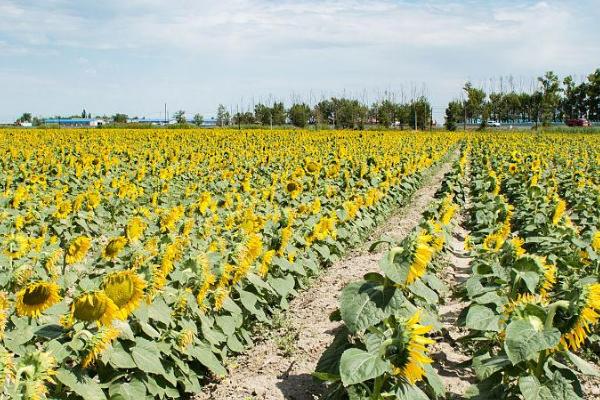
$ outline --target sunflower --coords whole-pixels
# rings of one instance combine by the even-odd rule
[[[22,234],[10,234],[7,238],[4,245],[4,249],[3,253],[8,257],[12,259],[18,259],[26,255],[29,249],[29,242],[26,236]]]
[[[434,254],[434,248],[429,244],[434,240],[432,236],[421,230],[416,239],[414,252],[412,255],[412,262],[410,266],[406,281],[406,284],[410,284],[422,276],[423,276],[429,263],[431,262]]]
[[[426,354],[427,350],[427,346],[435,343],[435,341],[424,336],[427,333],[433,328],[430,326],[424,326],[420,324],[420,311],[417,311],[413,316],[404,323],[403,330],[403,342],[399,354],[395,354],[391,361],[393,366],[393,374],[405,378],[411,385],[423,379],[425,372],[423,366],[433,362]]]
[[[178,347],[182,350],[183,350],[193,343],[195,336],[194,332],[190,329],[183,329],[177,336],[176,340]]]
[[[40,350],[27,353],[19,359],[16,369],[23,372],[24,376],[24,394],[23,398],[30,399],[41,399],[45,398],[48,391],[49,384],[53,384],[57,363],[55,358],[48,352],[44,352]]]
[[[514,175],[517,171],[517,165],[515,163],[511,163],[508,168],[509,172]]]
[[[510,242],[513,247],[515,257],[519,258],[519,257],[523,256],[526,252],[524,248],[522,247],[524,244],[524,240],[519,237],[515,237],[510,240]]]
[[[53,216],[58,219],[64,219],[68,217],[72,211],[72,206],[71,202],[67,201],[62,201],[56,205],[56,210]]]
[[[501,249],[503,244],[505,240],[500,233],[494,233],[487,235],[483,242],[482,247],[485,251],[492,252],[497,252]]]
[[[10,305],[7,294],[6,292],[0,292],[0,341],[3,339],[5,330],[9,315],[9,311]],[[2,382],[1,378],[0,382]]]
[[[81,364],[83,368],[87,368],[94,363],[97,359],[111,344],[114,340],[118,338],[120,331],[112,326],[107,328],[103,329],[96,334],[92,338],[87,346],[87,353],[83,359]]]
[[[541,283],[539,291],[542,298],[548,298],[549,293],[552,289],[556,281],[556,275],[557,269],[555,265],[551,264],[547,264],[545,258],[541,258],[541,263],[544,270],[544,279]]]
[[[592,238],[591,246],[593,250],[597,252],[600,251],[600,231],[596,231],[598,232],[595,232]]]
[[[312,160],[307,160],[305,165],[306,171],[310,174],[315,175],[319,174],[319,173],[321,169],[321,165],[318,163]]]
[[[559,199],[555,207],[552,219],[552,224],[556,226],[561,219],[565,212],[566,208],[566,203],[563,199]]]
[[[144,291],[146,284],[145,280],[139,276],[132,270],[123,270],[125,271],[113,272],[107,275],[103,281],[102,288],[104,292],[118,308],[121,319],[126,319],[128,315],[136,309],[143,297]]]
[[[125,230],[126,232],[126,237],[128,241],[133,242],[137,241],[143,234],[147,226],[144,222],[140,217],[136,216],[136,217],[132,218],[127,225]]]
[[[297,198],[302,191],[302,189],[301,185],[297,182],[293,180],[291,180],[286,183],[285,188],[286,191],[290,196],[293,199]]]
[[[119,252],[124,248],[127,243],[127,238],[123,236],[117,236],[119,237],[112,238],[105,247],[102,252],[102,256],[107,259],[115,259]]]
[[[82,260],[86,255],[91,245],[91,239],[85,236],[80,236],[72,240],[67,249],[65,260],[67,264],[73,264]]]
[[[92,322],[96,321],[99,325],[110,326],[113,320],[120,316],[119,309],[111,299],[102,291],[95,291],[97,292],[85,293],[74,299],[73,303],[71,305],[71,317],[81,321]]]
[[[17,292],[16,299],[16,311],[19,316],[38,317],[46,310],[52,306],[60,302],[61,298],[59,294],[59,286],[52,282],[47,282],[39,281],[28,285]]]
[[[563,334],[560,341],[560,345],[565,348],[575,351],[579,349],[591,331],[593,325],[597,323],[600,318],[600,283],[596,283],[587,286],[583,292],[584,304],[581,308],[575,324],[567,333]]]

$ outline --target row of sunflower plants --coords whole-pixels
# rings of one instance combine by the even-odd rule
[[[307,277],[338,258],[416,189],[424,171],[439,161],[460,137],[453,135],[385,133],[326,132],[214,131],[159,132],[70,130],[6,131],[0,133],[1,216],[0,293],[0,394],[16,399],[71,398],[98,399],[177,398],[200,391],[205,380],[226,376],[225,360],[252,342],[252,326],[258,321],[267,323],[275,308],[284,308]]]
[[[441,269],[446,240],[452,229],[452,220],[459,206],[455,201],[461,201],[461,184],[466,162],[466,145],[461,147],[461,155],[444,178],[445,184],[438,192],[439,199],[433,201],[423,215],[420,223],[400,243],[396,243],[384,254],[379,263],[382,273],[370,272],[364,278],[345,287],[341,293],[339,309],[330,317],[343,322],[332,343],[319,360],[314,376],[327,383],[326,399],[416,399],[445,398],[444,384],[431,365],[432,361],[427,354],[429,345],[435,343],[429,334],[440,331],[441,325],[438,319],[437,308],[442,294],[449,290],[435,274]]]
[[[559,187],[550,158],[560,152],[552,137],[542,138],[515,134],[494,142],[483,136],[473,138],[472,169],[472,206],[469,211],[471,236],[466,244],[472,255],[472,275],[465,284],[464,296],[471,302],[464,314],[462,322],[471,332],[462,339],[473,351],[472,366],[479,382],[467,390],[467,397],[477,399],[577,399],[583,396],[578,373],[599,376],[598,369],[576,354],[586,343],[586,338],[598,321],[600,308],[600,284],[592,266],[599,262],[594,242],[585,242],[570,219],[565,201],[559,197]]]

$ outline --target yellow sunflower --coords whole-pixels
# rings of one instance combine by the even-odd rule
[[[52,306],[60,302],[61,298],[59,294],[59,286],[52,282],[47,282],[40,281],[30,284],[18,291],[16,297],[16,310],[18,315],[23,316],[33,317],[37,318],[46,310]]]
[[[297,182],[293,180],[291,180],[286,183],[285,189],[292,199],[294,199],[299,196],[299,195],[302,191],[302,189],[301,185]]]
[[[502,235],[498,233],[494,233],[490,234],[484,239],[482,247],[485,251],[492,252],[497,252],[501,249],[504,242],[505,241]]]
[[[95,335],[92,338],[90,342],[87,346],[87,353],[83,359],[81,364],[83,368],[87,368],[94,363],[97,359],[111,344],[114,340],[118,338],[120,331],[112,326],[107,328],[103,329]]]
[[[560,341],[560,345],[565,348],[575,351],[579,349],[591,331],[593,326],[597,323],[600,318],[600,283],[596,283],[587,286],[584,291],[585,303],[580,312],[575,324],[567,333],[563,334]]]
[[[555,265],[551,264],[547,264],[545,258],[540,260],[544,270],[544,278],[541,283],[540,290],[540,294],[542,298],[548,298],[549,293],[552,289],[556,281],[556,275],[557,269]]]
[[[29,241],[25,235],[21,234],[10,234],[7,238],[4,244],[4,248],[3,253],[8,257],[12,259],[18,259],[26,255],[29,249]]]
[[[67,249],[65,260],[67,264],[73,264],[78,262],[82,260],[86,255],[91,245],[91,239],[85,236],[80,236],[72,240]]]
[[[102,252],[102,256],[107,259],[115,259],[120,251],[124,248],[127,243],[127,238],[123,236],[119,236],[111,239],[103,250]]]
[[[430,326],[424,326],[420,324],[420,311],[417,311],[404,325],[404,335],[405,345],[402,351],[404,354],[397,358],[401,361],[399,365],[393,362],[393,374],[399,376],[404,377],[411,385],[423,379],[425,372],[423,366],[433,362],[427,355],[427,346],[435,343],[435,341],[424,336],[427,333],[433,328]]]
[[[136,216],[130,221],[126,227],[126,237],[130,242],[134,242],[138,240],[143,234],[147,226],[141,218]]]
[[[123,270],[125,271],[114,272],[107,275],[103,281],[102,288],[104,292],[119,309],[119,315],[122,319],[126,319],[128,315],[136,309],[143,297],[146,284],[145,280],[138,275],[132,270]]]
[[[85,293],[74,299],[73,303],[71,305],[71,317],[86,322],[96,322],[101,325],[107,326],[111,325],[112,321],[120,316],[119,309],[111,299],[106,294],[101,291],[95,291],[97,292]]]
[[[553,225],[557,225],[560,221],[566,210],[566,203],[564,200],[560,199],[557,203],[555,207],[552,219],[552,223]]]
[[[406,281],[406,284],[410,284],[422,276],[423,276],[429,263],[430,263],[433,257],[435,250],[430,244],[434,238],[422,230],[418,235],[415,242],[416,244],[412,258],[412,262],[410,266]]]
[[[597,252],[600,251],[600,231],[598,231],[594,233],[591,244],[592,249]]]

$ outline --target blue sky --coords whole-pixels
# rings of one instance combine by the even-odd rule
[[[235,1],[173,0],[169,1],[147,0],[68,1],[64,0],[0,0],[0,122],[12,121],[25,111],[40,115],[79,113],[82,107],[95,114],[123,113],[158,117],[167,101],[170,112],[181,108],[191,114],[213,115],[219,102],[247,109],[259,101],[282,100],[289,104],[292,100],[317,101],[324,96],[345,95],[372,102],[387,92],[407,99],[424,91],[436,106],[442,106],[457,95],[466,79],[485,87],[500,86],[500,76],[512,75],[514,86],[529,89],[532,79],[548,70],[583,77],[600,66],[600,8],[597,0],[563,1],[375,1],[263,0]],[[439,120],[442,109],[436,108]]]

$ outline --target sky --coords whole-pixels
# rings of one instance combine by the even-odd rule
[[[0,122],[12,122],[25,111],[41,116],[79,114],[83,107],[94,115],[125,113],[131,116],[161,117],[166,102],[170,113],[182,109],[189,115],[213,116],[219,103],[245,111],[256,103],[277,100],[315,102],[330,96],[350,96],[369,103],[388,96],[401,101],[423,93],[430,98],[439,119],[448,100],[458,97],[466,80],[485,88],[508,88],[510,75],[516,89],[530,89],[534,79],[548,70],[582,79],[600,66],[600,0],[527,1],[523,0],[440,1],[260,0],[169,0],[77,0],[0,0]]]

